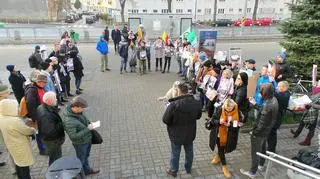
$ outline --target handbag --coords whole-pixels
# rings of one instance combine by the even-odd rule
[[[91,144],[99,144],[103,143],[103,141],[102,136],[97,132],[99,131],[97,131],[93,129],[94,130],[91,130],[92,137],[91,142]]]
[[[206,97],[211,101],[213,101],[217,95],[217,91],[213,89],[209,88],[208,89],[206,92]]]

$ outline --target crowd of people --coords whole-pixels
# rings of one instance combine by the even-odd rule
[[[240,128],[248,123],[249,113],[253,110],[254,123],[251,135],[251,153],[252,164],[249,170],[241,169],[240,172],[252,178],[256,176],[258,170],[263,170],[264,160],[257,156],[256,152],[266,153],[266,150],[276,153],[277,139],[277,133],[287,109],[290,97],[289,84],[286,80],[291,74],[290,66],[285,61],[286,55],[285,51],[278,55],[272,67],[265,65],[261,68],[253,96],[248,96],[248,88],[249,78],[257,72],[254,59],[246,59],[244,68],[239,62],[239,56],[217,62],[214,57],[208,57],[205,52],[200,52],[190,44],[186,38],[174,40],[158,38],[153,44],[147,40],[144,33],[135,33],[126,26],[120,31],[116,25],[111,34],[115,51],[121,57],[120,68],[120,74],[127,73],[127,62],[131,73],[135,73],[137,64],[141,76],[151,71],[151,58],[155,57],[155,70],[164,73],[170,73],[171,59],[175,58],[178,65],[178,75],[182,77],[182,81],[176,81],[166,94],[157,100],[165,102],[166,110],[163,116],[163,121],[167,126],[168,133],[171,143],[171,151],[170,166],[166,173],[176,178],[179,168],[179,159],[182,145],[186,151],[185,168],[187,173],[192,173],[193,153],[193,142],[196,136],[196,124],[198,119],[205,115],[207,129],[210,130],[209,145],[212,151],[218,150],[211,160],[212,165],[222,164],[222,172],[226,178],[231,178],[233,174],[228,170],[225,154],[236,150],[238,137]],[[70,38],[68,32],[64,32],[59,43],[54,44],[54,49],[49,55],[45,46],[36,46],[34,53],[27,59],[32,72],[27,80],[14,65],[7,65],[7,69],[10,73],[9,80],[16,100],[8,99],[10,89],[5,85],[0,85],[0,128],[5,145],[10,154],[13,168],[19,179],[31,179],[29,167],[34,163],[30,140],[35,139],[40,155],[49,156],[48,162],[49,166],[63,156],[61,149],[65,141],[65,132],[67,133],[81,162],[86,175],[99,173],[99,170],[95,170],[90,167],[88,159],[91,147],[93,125],[83,113],[89,104],[82,98],[71,93],[71,72],[75,79],[75,94],[80,96],[83,92],[81,84],[84,74],[82,60],[75,42]],[[96,45],[96,49],[101,55],[101,72],[110,71],[108,61],[110,34],[107,26]],[[319,108],[319,90],[311,97],[312,102],[305,107],[318,112]],[[309,146],[315,130],[315,125],[310,125],[310,131],[305,140],[298,144]],[[306,124],[302,122],[297,130],[291,130],[296,138]],[[65,105],[65,102],[69,102],[63,110],[62,115],[59,113],[60,107]],[[313,121],[317,120],[317,112]],[[6,164],[0,162],[0,167]],[[199,95],[199,100],[194,97]]]
[[[222,164],[222,172],[226,178],[231,178],[232,175],[227,166],[225,153],[230,153],[236,149],[239,132],[240,128],[248,123],[249,114],[252,110],[254,120],[251,134],[251,154],[252,164],[250,170],[240,169],[241,173],[251,178],[257,177],[257,170],[263,170],[265,160],[259,157],[256,153],[259,152],[265,154],[267,150],[271,152],[276,152],[277,140],[277,132],[287,111],[290,97],[288,78],[292,73],[289,64],[285,61],[286,57],[286,53],[281,51],[272,64],[263,65],[259,74],[256,70],[254,59],[245,60],[244,68],[239,62],[239,57],[234,57],[218,62],[213,57],[209,58],[204,52],[199,52],[189,44],[186,38],[181,42],[179,38],[174,44],[174,55],[178,61],[179,73],[183,79],[182,83],[177,80],[164,96],[157,99],[165,102],[166,110],[163,116],[163,122],[167,125],[168,133],[171,143],[171,149],[170,166],[166,173],[176,178],[179,167],[179,158],[182,145],[186,151],[185,169],[187,173],[191,172],[193,157],[193,141],[196,135],[196,120],[206,115],[206,127],[210,132],[209,142],[210,148],[214,151],[217,145],[217,154],[214,155],[211,162],[212,165]],[[312,113],[312,120],[308,119],[309,132],[305,140],[299,143],[301,146],[309,146],[314,133],[317,121],[317,113]],[[311,96],[312,104],[306,105],[306,109],[319,111],[319,94],[315,90],[314,95]],[[248,96],[248,82],[250,77],[258,73],[258,77],[254,94]],[[306,124],[302,121],[297,130],[291,130],[293,137],[297,137]],[[196,102],[193,95],[200,97],[200,102]]]
[[[84,66],[81,61],[81,57],[75,43],[69,36],[67,31],[62,36],[60,42],[54,44],[54,50],[49,54],[44,46],[36,46],[34,52],[28,59],[29,65],[32,71],[28,80],[22,75],[15,65],[7,65],[7,69],[10,73],[9,79],[14,95],[16,99],[8,99],[9,93],[9,88],[5,85],[0,85],[1,96],[0,107],[0,128],[3,140],[1,144],[7,148],[10,156],[9,165],[19,179],[31,179],[30,172],[30,166],[34,164],[33,153],[31,146],[31,139],[35,139],[39,150],[39,155],[45,156],[49,157],[48,162],[49,166],[63,156],[61,148],[65,141],[65,132],[67,133],[76,151],[76,155],[82,164],[84,173],[86,175],[99,173],[99,170],[95,170],[90,167],[88,159],[91,147],[92,134],[93,126],[89,120],[83,113],[88,104],[84,99],[71,93],[71,73],[73,73],[75,81],[75,93],[78,95],[82,94],[83,89],[81,87]],[[59,114],[60,106],[64,106],[62,115]],[[65,106],[65,101],[70,103]],[[5,162],[0,165],[5,165]]]

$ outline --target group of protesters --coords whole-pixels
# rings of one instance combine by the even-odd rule
[[[1,96],[0,107],[0,129],[4,141],[0,144],[6,147],[10,155],[9,164],[19,179],[31,179],[29,167],[34,163],[33,152],[30,139],[35,139],[39,150],[39,155],[45,156],[49,156],[49,166],[58,159],[62,157],[62,146],[65,140],[65,132],[67,133],[72,142],[78,158],[82,164],[84,173],[86,175],[99,173],[99,170],[95,170],[90,167],[88,159],[91,147],[92,132],[93,126],[83,112],[88,105],[85,99],[71,94],[71,73],[74,73],[75,83],[75,93],[78,95],[82,94],[81,82],[83,75],[83,70],[82,59],[75,44],[69,36],[68,32],[65,32],[61,38],[61,41],[54,44],[54,50],[48,55],[46,47],[37,45],[34,52],[28,59],[29,64],[32,71],[28,80],[22,75],[15,65],[7,65],[7,69],[10,73],[9,79],[14,95],[16,99],[8,99],[9,93],[9,88],[5,85],[0,85]],[[60,106],[64,106],[62,116],[59,115]],[[64,102],[69,102],[66,106]]]
[[[176,81],[164,96],[157,99],[165,102],[166,110],[163,116],[163,121],[167,126],[168,133],[171,143],[170,166],[166,173],[170,176],[176,177],[179,169],[179,158],[181,147],[183,145],[186,153],[185,167],[186,173],[191,173],[193,157],[193,144],[196,134],[196,120],[201,118],[202,115],[206,115],[206,128],[210,130],[209,143],[211,150],[214,151],[217,145],[217,154],[214,155],[211,162],[212,165],[222,164],[222,172],[226,178],[231,178],[232,175],[227,166],[225,153],[230,153],[236,149],[239,132],[240,128],[248,123],[249,114],[252,109],[254,121],[253,128],[250,133],[251,137],[251,152],[252,164],[249,170],[241,169],[240,172],[248,177],[253,178],[257,176],[257,171],[263,171],[265,161],[256,154],[258,152],[266,154],[266,150],[276,153],[277,139],[277,132],[287,111],[290,97],[288,78],[292,73],[289,65],[286,61],[286,52],[279,53],[272,65],[263,65],[259,74],[256,84],[254,94],[248,97],[248,88],[249,78],[257,73],[255,65],[256,61],[253,59],[246,59],[243,67],[239,60],[239,56],[233,55],[228,59],[217,62],[215,57],[209,57],[203,52],[199,52],[185,39],[181,40],[177,39],[174,44],[175,51],[175,57],[178,63],[178,73],[183,78],[182,81]],[[315,118],[304,141],[298,144],[305,146],[309,146],[315,130],[317,116],[311,116],[311,118]],[[306,105],[306,109],[310,109],[319,110],[319,97],[320,93],[313,93],[311,104]],[[290,130],[296,138],[306,124],[302,122],[297,130]],[[200,101],[196,100],[199,95]]]

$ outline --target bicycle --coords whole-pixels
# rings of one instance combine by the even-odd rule
[[[306,95],[310,96],[312,91],[313,86],[313,82],[309,80],[302,80],[303,76],[297,75],[296,73],[295,78],[296,79],[298,79],[297,82],[291,83],[289,88],[292,95]]]

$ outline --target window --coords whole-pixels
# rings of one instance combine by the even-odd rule
[[[240,7],[239,10],[240,14],[242,11],[242,9]]]
[[[200,13],[201,13],[201,9],[198,9],[197,12]]]
[[[205,14],[210,15],[211,13],[211,9],[209,8],[205,8]]]
[[[128,9],[128,13],[131,13],[133,11],[130,9]]]
[[[175,0],[178,2],[183,2],[183,0]]]
[[[218,14],[224,14],[224,9],[218,9]]]
[[[176,13],[183,13],[183,9],[176,9]]]
[[[147,9],[145,9],[144,8],[143,13],[147,13]]]
[[[231,8],[230,7],[229,12],[233,12],[233,8]]]
[[[218,0],[221,2],[225,2],[227,0]]]
[[[137,9],[132,9],[132,13],[139,13],[139,10]]]
[[[168,13],[168,9],[162,9],[161,12],[164,13]]]
[[[192,9],[188,9],[187,13],[188,11],[188,13],[192,13]]]
[[[153,13],[157,13],[159,11],[155,9],[154,8]]]
[[[280,7],[279,12],[283,12],[283,8],[281,8]]]
[[[247,8],[247,13],[251,13],[251,8]]]

